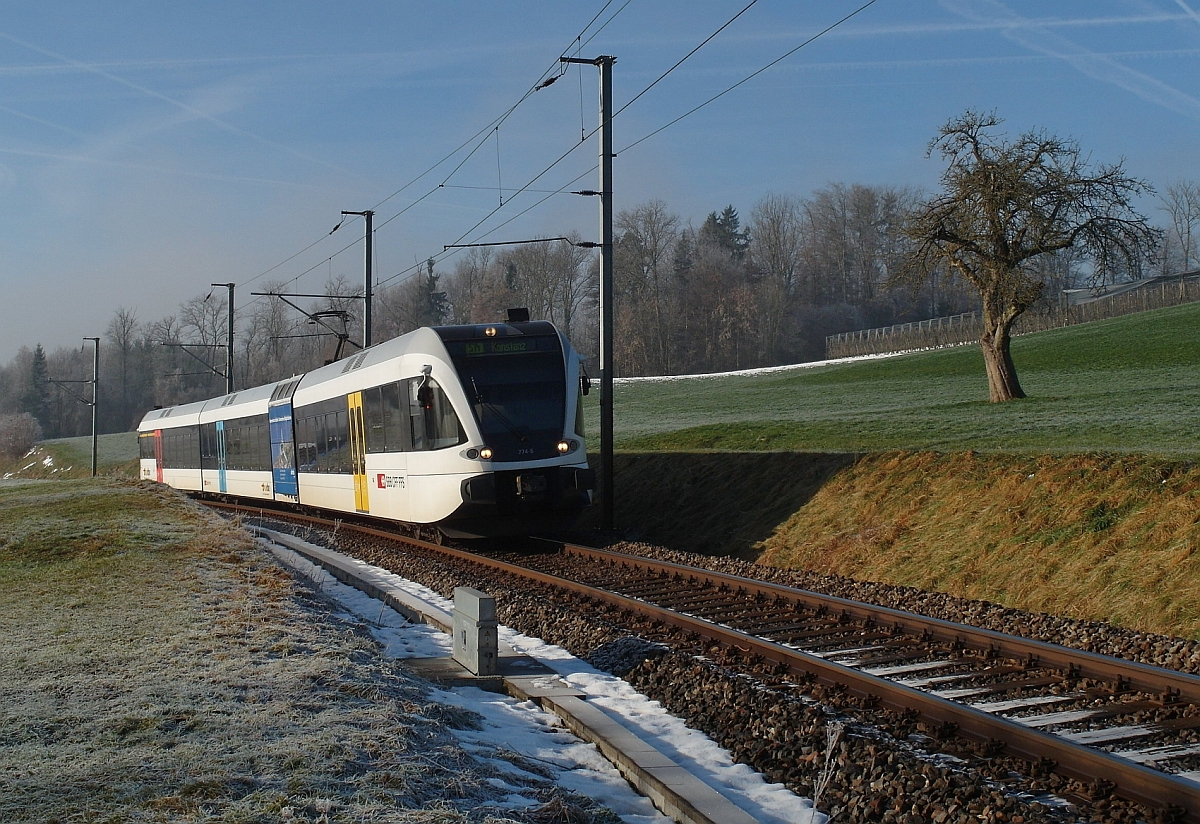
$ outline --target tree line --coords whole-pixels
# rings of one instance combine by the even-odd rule
[[[980,286],[953,257],[929,257],[930,240],[912,229],[933,201],[911,188],[833,183],[806,196],[769,193],[752,206],[745,220],[731,204],[709,213],[697,227],[657,199],[620,212],[615,219],[614,274],[614,371],[617,376],[692,374],[821,360],[827,335],[977,310],[982,306]],[[383,286],[373,296],[373,339],[378,343],[422,326],[499,321],[510,307],[527,306],[533,318],[553,321],[590,360],[595,375],[599,257],[574,234],[563,240],[469,249],[444,272],[431,260],[405,281]],[[143,320],[135,307],[118,307],[101,339],[99,425],[102,432],[127,431],[151,408],[191,402],[223,393],[228,307],[219,289],[184,301],[171,316]],[[238,307],[235,335],[235,387],[260,385],[309,370],[356,349],[363,339],[361,287],[339,276],[325,284],[325,298],[292,306],[278,298],[257,297]],[[1021,310],[1056,304],[1062,288],[1190,269],[1200,257],[1200,184],[1179,180],[1160,195],[1167,226],[1157,232],[1162,242],[1139,246],[1137,253],[1100,264],[1069,243],[1046,249],[1020,264],[1026,288]],[[90,433],[89,386],[93,362],[90,347],[45,349],[24,347],[0,372],[0,416],[27,413],[38,421],[46,438]],[[257,291],[285,292],[285,283],[275,281]]]

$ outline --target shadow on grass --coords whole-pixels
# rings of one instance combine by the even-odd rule
[[[619,453],[614,458],[616,526],[631,539],[648,541],[675,549],[755,560],[760,552],[754,547],[805,504],[837,473],[853,464],[858,456],[846,453],[759,452],[730,452],[710,453],[667,452],[661,453]],[[596,526],[600,519],[599,507],[593,507],[585,517],[585,526]]]

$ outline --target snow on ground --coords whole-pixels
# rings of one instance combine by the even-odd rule
[[[769,784],[749,766],[734,763],[727,752],[702,733],[691,729],[622,680],[594,668],[559,647],[500,626],[499,640],[545,664],[596,705],[764,824],[823,824],[825,816],[780,784]],[[466,749],[485,760],[499,752],[516,752],[563,787],[599,801],[630,824],[670,821],[654,809],[649,800],[636,794],[594,745],[586,744],[565,731],[558,719],[532,703],[470,687],[451,691],[435,689],[430,697],[439,702],[472,710],[484,718],[484,729],[454,731]],[[451,656],[451,637],[427,625],[412,623],[383,603],[334,579],[328,572],[294,552],[274,545],[267,545],[280,560],[314,582],[348,612],[366,621],[387,655],[397,658]],[[449,612],[454,604],[426,587],[380,570],[393,586]],[[527,806],[532,800],[513,796],[514,806]],[[507,771],[514,767],[510,759],[502,765]]]
[[[916,349],[897,352],[881,353],[768,367],[714,373],[614,378],[614,384],[637,383],[675,382],[679,381],[711,379],[744,376],[754,376],[788,372],[862,361],[896,357],[911,353]]]

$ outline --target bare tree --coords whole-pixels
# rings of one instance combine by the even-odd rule
[[[226,298],[216,297],[212,293],[205,297],[196,296],[181,304],[178,316],[181,334],[192,342],[207,345],[219,344],[225,339],[227,318]]]
[[[42,429],[36,418],[27,412],[14,415],[0,415],[0,456],[10,458],[18,458],[27,453],[42,436]]]
[[[552,241],[523,245],[504,252],[499,257],[499,263],[505,273],[506,285],[522,303],[530,309],[532,317],[553,321],[569,338],[578,314],[589,294],[591,252],[578,246],[579,236],[571,233],[566,241]]]
[[[805,235],[803,205],[799,199],[788,195],[769,194],[757,203],[752,211],[748,228],[753,265],[761,271],[763,277],[760,287],[760,328],[765,354],[773,362],[777,359],[785,323],[796,292],[796,284],[803,260]]]
[[[106,330],[106,338],[112,348],[106,354],[107,359],[115,359],[116,371],[119,376],[118,418],[123,424],[129,410],[131,394],[129,372],[138,341],[139,324],[136,309],[120,306],[116,311]]]
[[[1196,249],[1200,242],[1200,183],[1184,180],[1180,180],[1166,187],[1166,193],[1161,198],[1163,204],[1162,209],[1168,213],[1171,221],[1171,239],[1177,247],[1181,262],[1180,271],[1190,271],[1193,262],[1200,259],[1200,252]]]
[[[318,355],[316,364],[310,364],[308,369],[323,363],[327,364],[340,357],[346,357],[364,345],[362,316],[363,306],[361,289],[341,274],[328,279],[324,286],[325,296],[313,302],[309,309],[310,314],[321,318],[307,324],[306,328],[315,335],[314,340],[322,341],[315,348]]]
[[[493,250],[487,247],[469,249],[465,256],[457,260],[452,274],[446,279],[445,286],[450,312],[449,318],[452,323],[459,324],[477,323],[498,317],[496,307],[488,306],[488,299],[502,284],[502,279],[496,270]]]
[[[679,218],[660,200],[654,200],[633,209],[620,212],[615,219],[616,238],[614,253],[614,273],[617,322],[623,332],[615,338],[619,349],[618,360],[624,361],[632,374],[644,373],[668,374],[672,364],[671,342],[674,299],[672,257],[679,235]]]
[[[1125,175],[1121,163],[1090,168],[1076,143],[1031,130],[1010,142],[988,132],[1002,122],[994,115],[969,111],[945,124],[927,152],[938,151],[949,164],[942,176],[943,192],[919,206],[905,229],[915,245],[903,273],[922,280],[940,262],[954,269],[979,290],[982,300],[984,328],[981,340],[992,402],[1024,397],[1010,353],[1010,330],[1015,319],[1043,295],[1044,284],[1032,263],[1037,257],[1073,247],[1087,253],[1097,273],[1121,264],[1136,268],[1157,243],[1156,233],[1132,207],[1133,198],[1151,190],[1147,183]]]
[[[241,332],[241,351],[244,362],[243,372],[247,386],[256,386],[290,376],[304,370],[312,360],[307,357],[316,348],[312,344],[313,338],[299,337],[311,334],[304,318],[279,299],[260,297],[246,307],[250,310]],[[284,281],[271,281],[264,285],[262,291],[270,293],[282,293],[287,290]]]
[[[595,256],[591,251],[578,245],[581,239],[577,232],[570,232],[567,242],[559,241],[553,250],[554,270],[557,275],[553,283],[551,302],[552,308],[549,316],[570,340],[578,331],[579,314],[598,284],[599,271]]]
[[[802,260],[804,238],[803,225],[803,204],[799,199],[789,195],[768,194],[757,203],[751,213],[749,231],[753,256],[756,263],[772,281],[778,282],[786,293],[792,293]]]

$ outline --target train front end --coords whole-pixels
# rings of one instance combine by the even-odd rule
[[[569,525],[590,502],[595,476],[588,466],[583,425],[580,356],[551,323],[538,321],[440,327],[435,329],[450,356],[479,434],[479,444],[471,444],[465,457],[479,461],[482,472],[461,481],[462,506],[439,526],[450,535],[491,536],[554,529]]]

